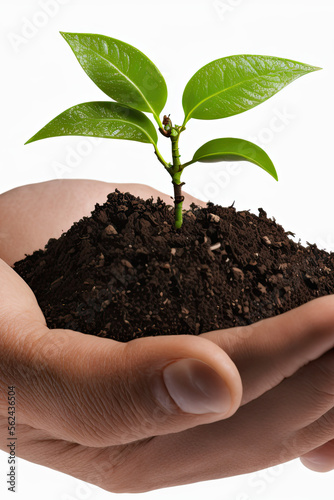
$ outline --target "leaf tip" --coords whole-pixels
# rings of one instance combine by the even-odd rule
[[[26,141],[24,144],[25,145],[38,141],[40,139],[39,134],[39,132],[37,133]]]
[[[59,31],[60,35],[67,41],[68,38],[71,33]]]
[[[320,67],[314,66],[309,66],[308,73],[309,73],[322,70],[324,68]]]
[[[273,178],[277,181],[278,181],[278,176],[275,168],[274,167],[274,172],[271,174]]]

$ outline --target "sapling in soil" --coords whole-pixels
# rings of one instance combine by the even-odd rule
[[[255,144],[245,140],[236,138],[217,138],[205,143],[196,150],[191,160],[182,164],[179,149],[179,137],[186,129],[186,125],[190,119],[210,120],[224,118],[242,113],[265,101],[296,79],[308,73],[321,69],[316,67],[291,60],[269,56],[243,54],[220,58],[209,63],[197,71],[188,82],[183,93],[182,103],[184,112],[184,119],[181,125],[174,125],[169,115],[164,115],[161,121],[160,115],[167,101],[167,86],[162,74],[147,56],[134,47],[124,42],[103,35],[76,33],[60,33],[70,46],[83,69],[92,80],[112,101],[98,101],[82,103],[69,108],[51,121],[30,139],[27,143],[50,137],[74,135],[132,140],[153,145],[155,154],[172,178],[174,190],[175,228],[179,229],[182,225],[182,209],[183,201],[181,176],[184,169],[196,162],[247,161],[257,165],[270,174],[277,181],[277,173],[271,160],[264,150]],[[158,148],[158,135],[155,126],[145,113],[151,113],[158,126],[158,131],[171,142],[172,162],[165,161]]]

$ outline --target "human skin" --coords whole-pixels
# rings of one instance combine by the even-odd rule
[[[190,335],[150,337],[134,340],[125,344],[69,330],[49,330],[31,290],[9,266],[35,249],[42,248],[50,237],[58,237],[82,216],[90,214],[96,202],[102,203],[115,187],[142,197],[158,196],[172,204],[169,196],[138,184],[112,184],[82,180],[61,180],[21,187],[0,195],[0,336],[0,448],[7,450],[7,387],[15,385],[17,394],[17,418],[16,433],[20,457],[71,475],[112,492],[139,492],[252,472],[300,457],[305,465],[320,472],[331,470],[334,464],[334,296],[319,298],[284,314],[248,326],[210,332],[197,336]],[[184,412],[168,393],[164,369],[179,361],[189,359],[211,385],[216,384],[215,403],[204,398],[203,408],[210,403],[215,410],[201,413],[196,399],[197,413]],[[226,387],[230,396],[230,404],[224,409]],[[307,463],[306,457],[318,459],[318,464]],[[193,201],[186,195],[185,208]]]

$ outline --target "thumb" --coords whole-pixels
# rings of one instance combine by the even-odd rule
[[[14,385],[17,389],[17,402],[19,409],[19,422],[48,432],[54,437],[88,446],[98,447],[122,444],[154,436],[179,432],[189,428],[227,418],[239,408],[242,395],[241,379],[235,365],[223,350],[208,340],[187,335],[143,338],[124,343],[67,330],[49,330],[34,332],[29,328],[29,335],[20,335],[20,343],[9,343],[0,353],[2,388]],[[12,333],[11,339],[18,335],[17,331]]]
[[[54,437],[90,446],[98,447],[125,443],[153,436],[178,432],[202,424],[230,417],[240,405],[242,394],[241,378],[233,362],[223,350],[208,339],[187,335],[151,337],[143,338],[124,343],[68,330],[49,330],[35,298],[28,286],[12,269],[0,260],[0,417],[8,416],[7,388],[15,386],[19,423],[49,432]]]

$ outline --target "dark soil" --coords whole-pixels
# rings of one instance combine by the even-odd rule
[[[93,213],[76,223],[58,239],[50,239],[45,250],[39,250],[15,264],[14,268],[30,286],[34,292],[50,328],[69,328],[85,333],[127,341],[136,337],[173,334],[198,334],[217,329],[249,324],[265,318],[277,315],[296,307],[316,297],[334,293],[334,253],[327,253],[310,244],[306,248],[287,237],[293,233],[287,232],[259,208],[259,217],[247,211],[238,212],[232,207],[225,208],[209,203],[205,209],[192,205],[192,209],[184,213],[184,222],[180,231],[173,228],[173,208],[159,199],[155,204],[152,198],[145,201],[128,193],[123,194],[116,190],[103,206],[97,205]]]

